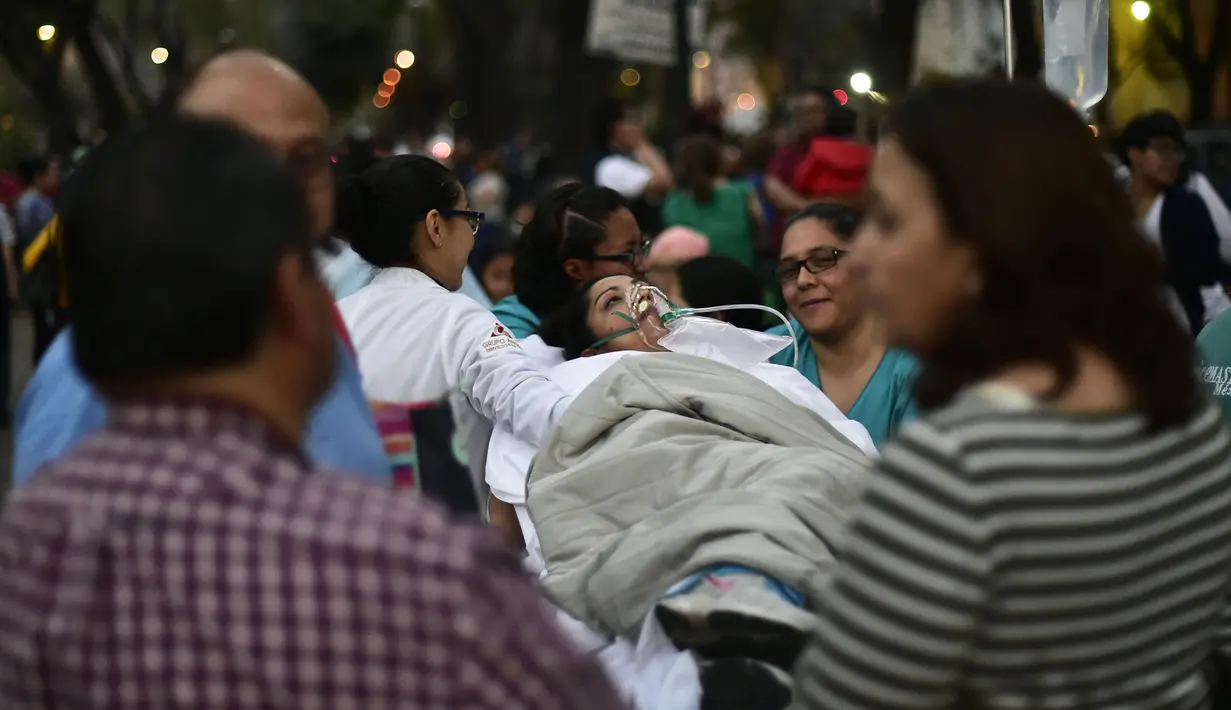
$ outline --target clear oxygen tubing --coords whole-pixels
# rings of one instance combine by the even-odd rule
[[[797,369],[799,356],[799,347],[792,324],[782,313],[773,308],[759,304],[732,304],[730,305],[716,306],[700,308],[674,308],[661,315],[661,320],[664,327],[668,327],[670,323],[682,317],[702,314],[744,309],[749,310],[758,310],[772,314],[782,321],[786,326],[791,338],[793,349],[793,367]]]

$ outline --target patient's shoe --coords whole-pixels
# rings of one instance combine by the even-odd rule
[[[813,626],[813,617],[803,606],[803,597],[799,592],[754,570],[734,565],[698,572],[669,589],[656,607],[657,617],[665,632],[679,648],[691,650],[705,658],[743,657],[764,661],[785,670],[791,669]]]
[[[744,658],[726,658],[702,665],[700,676],[702,695],[700,710],[780,710],[787,707],[792,700],[793,682],[789,675],[775,666]]]

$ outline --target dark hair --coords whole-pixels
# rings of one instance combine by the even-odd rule
[[[451,171],[433,159],[414,154],[381,159],[361,174],[343,181],[338,190],[336,221],[337,229],[364,260],[378,268],[415,265],[417,260],[413,245],[415,228],[433,210],[448,210],[454,208],[462,196],[462,188]]]
[[[475,276],[482,280],[483,273],[487,266],[498,257],[504,255],[516,255],[517,245],[517,240],[510,236],[506,230],[498,225],[492,224],[493,234],[481,245],[472,251],[468,264]]]
[[[589,292],[596,283],[607,276],[589,280],[571,291],[556,310],[544,318],[536,332],[547,345],[563,349],[565,360],[575,360],[598,339],[588,324],[590,303]]]
[[[300,185],[283,164],[260,142],[225,123],[191,118],[167,118],[154,121],[95,150],[74,176],[72,190],[64,194],[60,221],[63,261],[71,307],[76,361],[84,375],[94,383],[115,383],[191,373],[243,363],[256,351],[272,311],[278,263],[292,252],[301,255],[307,268],[311,268],[309,217]]]
[[[858,228],[861,218],[860,214],[854,210],[843,205],[828,203],[814,203],[797,212],[788,219],[783,230],[789,229],[797,223],[810,219],[816,219],[826,224],[833,233],[844,241],[851,240]]]
[[[761,304],[764,296],[763,288],[755,273],[747,266],[731,258],[718,256],[707,256],[690,260],[679,267],[677,273],[683,297],[691,307],[698,308],[722,306],[747,303]],[[723,314],[727,322],[741,328],[760,330],[764,327],[765,317],[764,312],[747,309],[730,311]]]
[[[554,311],[576,290],[575,281],[563,270],[563,261],[572,258],[585,258],[593,256],[595,247],[605,238],[605,224],[612,214],[629,205],[619,193],[609,188],[569,184],[554,190],[536,204],[534,217],[523,229],[519,237],[514,274],[517,297],[522,304],[541,318]]]
[[[687,189],[698,204],[709,204],[713,199],[714,183],[721,173],[721,154],[718,142],[709,135],[693,135],[682,140],[679,145],[679,182]]]
[[[1163,137],[1172,139],[1181,146],[1186,146],[1186,141],[1183,126],[1177,117],[1167,111],[1158,111],[1138,116],[1128,123],[1122,131],[1119,143],[1121,151],[1121,158],[1128,164],[1127,150],[1131,148],[1142,149],[1147,148],[1153,139]]]
[[[1076,346],[1091,347],[1110,359],[1133,389],[1137,408],[1155,429],[1185,421],[1200,407],[1201,395],[1194,375],[1192,342],[1163,301],[1164,271],[1158,250],[1138,234],[1127,194],[1113,178],[1098,145],[1080,116],[1066,103],[1042,85],[988,80],[955,80],[918,89],[894,106],[886,121],[886,134],[927,173],[948,237],[975,250],[981,275],[981,293],[953,316],[932,351],[919,353],[923,366],[915,392],[920,407],[933,408],[948,402],[959,390],[1018,362],[1040,362],[1056,369],[1058,393],[1070,386],[1076,373]]]
[[[47,171],[50,165],[50,160],[44,156],[36,156],[23,159],[19,161],[16,167],[17,175],[22,184],[27,187],[32,186],[39,176]]]

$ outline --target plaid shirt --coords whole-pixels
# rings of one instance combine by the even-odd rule
[[[13,493],[0,519],[0,708],[218,709],[277,708],[445,708],[607,709],[620,705],[597,663],[566,645],[513,552],[486,529],[452,524],[440,510],[421,500],[344,477],[312,472],[298,450],[272,435],[257,418],[225,405],[161,402],[114,404],[109,425]]]

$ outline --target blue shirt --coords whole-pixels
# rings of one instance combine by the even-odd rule
[[[67,329],[59,334],[45,354],[24,393],[17,413],[14,448],[13,485],[23,484],[42,465],[61,456],[80,439],[102,428],[106,419],[106,405],[83,378],[75,364],[70,334]],[[357,475],[383,485],[392,484],[391,465],[363,392],[356,363],[344,344],[338,339],[337,371],[333,385],[312,413],[305,441],[307,454],[324,467]]]
[[[852,406],[846,413],[849,419],[859,422],[866,428],[878,450],[894,434],[902,423],[918,415],[911,391],[918,366],[917,361],[909,354],[900,350],[887,350],[877,368]],[[796,369],[821,390],[817,361],[811,340],[798,322],[792,321],[799,353]],[[772,357],[770,363],[791,367],[795,349],[788,347]],[[783,324],[766,332],[778,335],[791,335]]]
[[[538,316],[520,302],[515,295],[502,300],[491,309],[500,322],[513,333],[516,338],[523,339],[536,333],[540,324]]]

